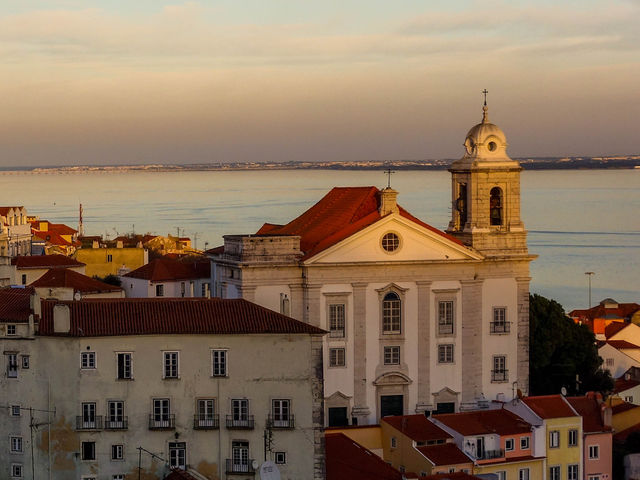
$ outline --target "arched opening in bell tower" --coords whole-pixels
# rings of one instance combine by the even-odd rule
[[[502,225],[503,221],[503,207],[502,190],[498,187],[493,187],[490,192],[490,225],[494,226],[498,226]]]

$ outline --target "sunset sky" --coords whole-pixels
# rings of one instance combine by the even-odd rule
[[[464,135],[481,117],[482,89],[489,89],[490,119],[506,131],[511,156],[640,154],[640,0],[581,1],[465,1],[387,0],[339,1],[261,0],[164,3],[159,0],[61,0],[57,1],[7,0],[0,3],[0,166],[84,164],[193,163],[237,161],[368,160],[456,158],[462,155]]]

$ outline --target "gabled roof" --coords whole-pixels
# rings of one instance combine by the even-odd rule
[[[54,231],[49,231],[31,230],[34,237],[43,241],[48,242],[54,245],[69,246],[73,244],[65,239],[58,233]]]
[[[256,234],[283,235],[293,235],[300,236],[300,246],[304,254],[303,259],[309,258],[341,241],[376,222],[382,218],[379,212],[379,203],[380,191],[374,186],[368,187],[335,187],[317,203],[301,215],[285,225],[278,225],[265,223]],[[400,206],[399,215],[457,244],[462,245],[459,240],[415,218]]]
[[[105,292],[122,291],[120,287],[108,284],[98,280],[79,273],[69,269],[51,269],[38,279],[29,285],[33,287],[46,288],[71,288],[76,292],[90,293],[99,292]]]
[[[14,209],[22,209],[25,207],[21,206],[1,206],[0,209],[0,216],[6,216],[9,212],[10,210]]]
[[[531,425],[520,417],[509,411],[504,409],[498,409],[494,410],[486,410],[434,415],[433,418],[441,422],[448,427],[464,436],[487,434],[510,435],[514,434],[527,433],[531,431]]]
[[[341,433],[331,433],[325,435],[326,467],[326,480],[402,480],[403,476],[400,472],[388,464],[382,459],[370,451]]]
[[[30,297],[34,290],[30,287],[21,288],[19,287],[6,287],[0,289],[0,322],[5,322],[28,323],[30,313],[31,315]]]
[[[124,275],[126,277],[143,279],[153,282],[208,278],[210,277],[210,262],[208,259],[190,263],[182,262],[169,258],[162,257],[154,260]]]
[[[425,442],[435,440],[445,440],[453,437],[429,420],[422,414],[414,414],[416,415],[392,416],[382,417],[381,422],[387,423],[410,438],[412,440],[418,442]]]
[[[602,414],[601,407],[598,401],[595,397],[581,396],[583,397],[567,397],[567,400],[583,419],[583,433],[594,433],[610,431],[612,430],[605,426],[602,420]]]
[[[523,398],[522,401],[537,415],[541,418],[544,419],[571,417],[579,416],[572,408],[571,406],[562,395],[557,394],[555,395],[528,397]]]
[[[19,269],[31,269],[54,268],[68,268],[85,266],[85,264],[69,257],[57,254],[55,255],[20,256],[12,258],[11,263]]]
[[[487,477],[481,477],[463,472],[455,472],[453,473],[442,473],[424,476],[419,477],[419,480],[482,480]]]
[[[626,328],[629,324],[622,322],[613,322],[606,327],[605,328],[605,333],[604,331],[605,337],[607,339],[613,336],[622,330]]]
[[[625,379],[624,376],[615,380],[613,392],[616,393],[620,393],[640,385],[640,381],[633,379]]]
[[[607,316],[613,316],[616,318],[622,318],[629,319],[636,311],[640,310],[640,304],[634,303],[618,303],[610,299],[606,299],[590,309],[577,309],[570,312],[569,316],[573,318],[585,318],[589,319],[600,318],[604,318]],[[606,307],[606,303],[612,303],[618,306],[610,308]]]
[[[452,443],[446,443],[446,444],[416,447],[416,449],[430,461],[434,466],[453,465],[469,463],[473,461],[458,448],[456,444]]]
[[[628,402],[622,402],[618,404],[617,404],[612,407],[612,414],[615,415],[622,413],[626,411],[631,410],[638,408],[640,408],[639,406]]]
[[[39,334],[47,336],[53,335],[94,337],[108,336],[166,334],[325,334],[324,330],[296,320],[242,299],[168,298],[120,298],[118,299],[87,299],[79,301],[65,301],[43,300]],[[70,310],[70,333],[66,334],[54,333],[53,316],[54,307],[59,304],[67,305]]]
[[[613,348],[618,349],[640,349],[640,346],[634,344],[625,340],[609,340],[604,343],[611,345]]]

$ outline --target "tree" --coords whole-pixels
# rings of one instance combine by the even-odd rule
[[[606,395],[613,389],[613,381],[609,372],[600,368],[603,362],[598,353],[594,334],[584,325],[578,325],[565,315],[563,307],[555,301],[536,294],[530,296],[530,386],[531,395],[558,394],[563,386],[572,394],[580,394],[590,391],[598,391]]]
[[[121,281],[120,279],[117,275],[109,274],[103,278],[100,277],[96,275],[93,278],[103,282],[104,283],[120,287],[121,285]]]

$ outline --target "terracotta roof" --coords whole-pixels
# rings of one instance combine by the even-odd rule
[[[527,433],[531,431],[531,425],[515,414],[505,409],[498,409],[494,410],[486,410],[435,415],[432,417],[464,436],[491,433],[495,433],[499,435],[507,435],[523,433]]]
[[[596,398],[590,398],[586,396],[580,397],[567,397],[567,400],[571,405],[583,418],[583,433],[592,433],[610,431],[610,428],[605,428],[602,419],[601,407]]]
[[[633,404],[628,402],[622,402],[612,407],[612,414],[614,415],[619,414],[632,409],[639,408],[638,405]]]
[[[164,479],[165,480],[198,480],[194,476],[183,470],[178,468],[174,468]]]
[[[561,418],[579,416],[571,407],[564,397],[561,395],[558,394],[554,395],[527,397],[523,398],[522,401],[542,419]]]
[[[6,216],[11,209],[22,209],[25,207],[21,206],[2,206],[4,207],[0,207],[0,215],[2,216]]]
[[[131,335],[170,334],[322,334],[327,332],[308,324],[303,323],[242,299],[173,298],[169,299],[159,298],[143,299],[130,298],[126,299],[87,299],[79,301],[66,301],[42,300],[42,318],[40,324],[40,335],[61,335],[53,332],[53,309],[56,304],[69,305],[71,318],[70,336],[84,336],[89,337]]]
[[[605,337],[607,339],[613,336],[622,330],[626,328],[629,324],[622,322],[613,322],[606,327],[605,328],[605,333],[604,331]]]
[[[54,231],[46,231],[32,230],[32,234],[37,238],[55,245],[69,246],[73,244],[72,243],[63,238],[61,235]]]
[[[359,231],[373,224],[382,218],[378,210],[380,191],[375,187],[335,187],[317,203],[301,215],[284,226],[265,223],[256,234],[287,235],[297,235],[301,237],[301,249],[304,253],[303,258],[309,258],[341,241]],[[401,207],[399,207],[400,215],[425,228],[455,243],[462,245],[459,240],[425,223],[414,217]]]
[[[416,415],[394,416],[388,416],[381,419],[381,422],[387,423],[413,440],[417,442],[424,442],[432,440],[445,440],[453,437],[429,420],[422,414],[414,414]]]
[[[635,432],[640,432],[640,424],[636,424],[621,431],[613,434],[613,442],[619,444],[624,444],[629,436],[630,435]]]
[[[629,319],[636,311],[640,310],[640,304],[634,303],[618,303],[616,308],[605,308],[604,301],[590,309],[573,310],[569,314],[569,316],[577,318],[586,318],[590,319],[599,318],[604,318],[612,315],[619,318]]]
[[[466,455],[453,443],[446,443],[448,444],[415,447],[416,449],[426,457],[434,466],[451,465],[463,464],[468,463],[472,463],[472,460]]]
[[[30,284],[32,287],[49,288],[71,288],[75,291],[87,293],[96,292],[103,292],[122,291],[120,287],[108,284],[98,280],[79,273],[69,269],[51,269],[38,279]]]
[[[616,349],[639,349],[640,347],[640,346],[634,344],[625,340],[609,340],[605,342],[610,345]]]
[[[462,472],[455,472],[453,473],[443,473],[430,475],[419,477],[419,480],[481,480],[487,477],[480,477]]]
[[[47,268],[67,268],[84,266],[85,264],[64,255],[60,255],[55,255],[20,256],[12,258],[12,265],[15,265],[19,269],[28,269],[32,268],[36,269]]]
[[[124,275],[126,277],[136,278],[148,280],[152,282],[167,281],[208,278],[210,277],[210,262],[208,259],[190,263],[182,262],[172,259],[163,257],[154,260],[143,266]]]
[[[326,480],[402,480],[403,476],[400,472],[389,465],[381,458],[341,433],[325,434],[326,468]]]
[[[34,292],[33,288],[29,287],[22,288],[18,287],[6,287],[0,289],[0,322],[20,322],[24,323],[28,322],[31,313],[30,300],[30,295]]]

